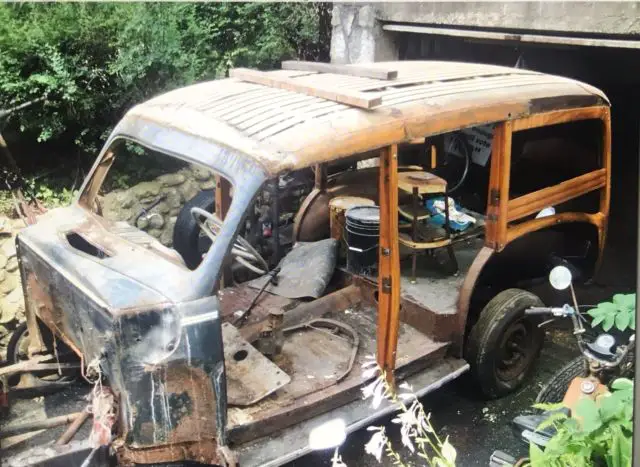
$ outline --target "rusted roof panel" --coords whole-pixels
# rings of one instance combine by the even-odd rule
[[[229,79],[206,82],[175,90],[152,99],[133,108],[124,119],[146,119],[240,151],[258,162],[271,174],[304,167],[395,143],[465,127],[525,116],[537,112],[536,102],[545,101],[545,111],[566,107],[569,97],[572,107],[584,97],[585,105],[608,104],[606,96],[596,88],[570,79],[527,70],[471,63],[424,61],[400,61],[369,64],[369,68],[393,69],[399,72],[396,80],[382,80],[330,73],[278,70],[270,73],[310,86],[330,87],[346,91],[369,92],[382,95],[382,104],[370,110],[359,109],[335,102],[286,90]]]

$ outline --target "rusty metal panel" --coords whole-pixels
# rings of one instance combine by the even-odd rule
[[[222,331],[227,377],[227,394],[229,405],[246,406],[251,405],[263,399],[280,388],[286,385],[291,381],[291,377],[283,371],[244,339],[233,325],[225,322],[222,326]]]

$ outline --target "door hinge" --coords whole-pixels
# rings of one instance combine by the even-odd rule
[[[492,206],[498,206],[500,199],[500,191],[497,189],[491,189],[490,192],[489,200],[489,204]]]
[[[387,277],[384,277],[382,280],[382,292],[385,293],[390,293],[391,291],[391,278]]]

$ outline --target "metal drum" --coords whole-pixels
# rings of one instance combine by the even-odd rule
[[[376,204],[371,200],[366,198],[353,196],[339,196],[330,200],[329,205],[330,236],[340,242],[340,257],[345,259],[347,250],[344,240],[345,216],[345,212],[350,208],[356,206],[373,206]]]

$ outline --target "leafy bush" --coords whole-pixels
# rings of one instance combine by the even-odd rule
[[[46,95],[48,99],[10,118],[5,136],[48,144],[47,148],[37,147],[27,156],[34,159],[39,152],[53,156],[41,156],[36,165],[58,166],[57,160],[77,151],[93,158],[112,127],[129,107],[155,94],[198,81],[223,76],[231,66],[272,67],[287,58],[328,59],[330,6],[321,3],[116,3],[28,3],[0,4],[0,110]],[[20,164],[28,171],[26,157],[20,157]]]
[[[604,331],[609,331],[614,325],[618,330],[623,331],[629,328],[635,331],[635,318],[636,294],[615,294],[612,302],[603,302],[598,304],[596,308],[589,310],[588,313],[593,319],[591,326],[594,327],[601,325]]]
[[[530,444],[530,466],[535,467],[564,467],[568,466],[583,467],[593,466],[624,467],[631,467],[633,403],[633,381],[621,378],[612,383],[612,392],[600,398],[596,403],[587,397],[578,402],[572,418],[561,412],[557,412],[540,425],[538,430],[554,425],[556,432],[543,451],[533,443]],[[558,410],[563,404],[539,404],[534,407],[545,410]]]

